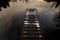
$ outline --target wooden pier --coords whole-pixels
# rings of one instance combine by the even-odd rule
[[[44,35],[44,31],[43,33],[41,26],[40,28],[40,24],[37,18],[37,17],[36,13],[31,13],[27,12],[25,16],[24,24],[21,34],[21,39],[19,40],[44,40],[45,39]]]

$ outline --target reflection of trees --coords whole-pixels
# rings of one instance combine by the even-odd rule
[[[59,28],[60,26],[60,11],[58,15],[56,18],[56,23],[57,21],[56,28]]]
[[[60,11],[59,13],[55,19],[54,18],[54,22],[56,22],[56,26],[54,30],[52,31],[54,32],[49,33],[48,38],[48,40],[60,40]]]
[[[1,10],[2,6],[4,8],[10,7],[9,4],[9,2],[17,2],[17,0],[0,0],[0,12],[2,9]],[[27,4],[29,0],[19,0],[21,1],[25,1]]]
[[[59,5],[60,5],[60,0],[43,0],[47,2],[53,2],[54,3],[52,6],[56,5],[55,8],[57,8],[58,6],[60,7]],[[60,26],[60,11],[57,17],[55,18],[55,22],[57,22],[57,25],[56,26]],[[54,3],[54,2],[56,2]],[[56,4],[55,4],[56,3]],[[59,9],[60,10],[60,9]]]
[[[60,11],[59,13],[55,15],[55,17],[53,21],[56,23],[54,30],[48,34],[47,40],[60,40]]]
[[[57,17],[54,18],[54,22],[56,23],[55,29],[50,33],[49,34],[47,38],[49,40],[60,40],[60,10],[59,8],[59,12],[57,16]],[[60,0],[44,0],[47,2],[51,2],[49,3],[53,2],[54,4],[52,6],[56,5],[55,6],[56,9],[58,6],[60,7],[59,4],[60,6]],[[54,3],[54,2],[55,2],[56,3]]]

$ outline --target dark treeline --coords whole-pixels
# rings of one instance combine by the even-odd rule
[[[28,3],[29,0],[19,0],[21,1],[25,2],[24,1]]]
[[[9,2],[17,2],[17,0],[0,0],[0,12],[2,9],[1,10],[2,6],[4,8],[10,7]],[[19,0],[21,1],[25,1],[27,4],[29,0]]]
[[[2,7],[5,8],[9,7],[9,1],[11,0],[0,0],[0,12]]]
[[[18,0],[0,0],[0,12],[2,9],[1,10],[2,6],[4,8],[10,7],[9,3],[10,1],[15,2]]]
[[[50,2],[56,2],[57,3],[55,7],[57,8],[60,4],[60,0],[45,0],[43,1]]]

